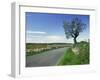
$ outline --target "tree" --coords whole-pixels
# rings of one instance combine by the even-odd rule
[[[77,44],[77,37],[79,36],[80,32],[82,32],[85,28],[86,23],[85,25],[82,21],[82,20],[77,17],[74,18],[69,22],[64,21],[63,26],[65,31],[66,37],[66,38],[70,39],[68,38],[73,38],[74,42],[74,44]]]

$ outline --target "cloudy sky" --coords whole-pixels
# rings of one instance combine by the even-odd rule
[[[77,39],[77,41],[85,40],[89,39],[89,16],[87,15],[82,15],[66,14],[57,14],[43,13],[39,13],[27,12],[25,13],[26,21],[26,42],[29,43],[73,43],[73,39],[72,38],[70,39],[66,39],[66,38],[63,27],[63,21],[70,21],[75,17],[77,17],[81,19],[83,23],[85,23],[87,25],[85,30],[81,33],[80,34]]]

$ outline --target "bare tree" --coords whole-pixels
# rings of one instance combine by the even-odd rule
[[[79,36],[80,32],[82,32],[85,28],[86,23],[85,25],[82,21],[82,20],[76,17],[74,18],[69,22],[64,21],[63,26],[65,31],[66,37],[66,38],[70,39],[68,38],[73,38],[74,42],[75,45],[77,42],[77,37]]]

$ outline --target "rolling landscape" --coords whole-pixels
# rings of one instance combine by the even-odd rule
[[[89,30],[89,15],[85,15],[69,14],[60,14],[44,13],[40,13],[26,12],[26,44],[25,42],[26,48],[26,53],[25,57],[26,67],[34,67],[51,66],[59,66],[76,65],[88,65],[90,62],[90,47]]]

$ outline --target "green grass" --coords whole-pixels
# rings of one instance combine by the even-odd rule
[[[89,64],[89,43],[87,42],[81,41],[83,42],[81,42],[76,45],[75,45],[71,48],[70,48],[67,50],[66,51],[60,60],[57,65],[74,65],[85,64]],[[76,48],[75,47],[79,48],[79,53],[77,56],[72,50],[72,48]]]

